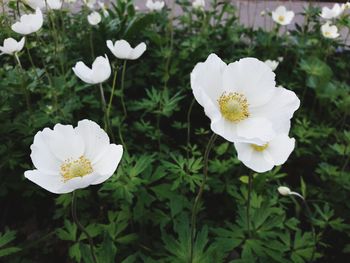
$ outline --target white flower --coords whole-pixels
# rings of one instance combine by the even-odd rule
[[[124,40],[120,40],[116,41],[114,45],[112,41],[111,40],[107,40],[106,42],[109,49],[113,54],[116,57],[120,59],[136,60],[137,59],[145,52],[146,48],[146,44],[142,42],[134,48],[132,48],[128,42]]]
[[[165,6],[165,2],[163,1],[159,1],[147,0],[146,5],[147,8],[151,11],[160,11]]]
[[[265,64],[270,67],[272,71],[275,71],[279,64],[279,61],[271,60],[267,60],[263,62],[265,63]]]
[[[278,191],[282,196],[286,196],[293,195],[297,196],[302,199],[304,200],[304,197],[300,194],[296,192],[291,191],[290,188],[283,186],[279,186],[277,190],[278,190]]]
[[[321,31],[324,37],[327,38],[334,39],[338,37],[339,37],[338,28],[334,25],[330,25],[330,24],[329,20],[328,22],[321,26]]]
[[[113,175],[121,159],[123,152],[123,148],[121,145],[111,144],[106,133],[99,125],[92,121],[88,120],[83,120],[78,122],[78,126],[74,128],[70,125],[55,124],[54,129],[46,128],[36,134],[31,149],[31,159],[36,169],[27,171],[24,174],[26,178],[45,189],[53,193],[60,194],[68,193],[81,188],[102,183]]]
[[[62,8],[62,6],[63,2],[60,0],[47,0],[47,4],[50,9],[54,10],[58,10]]]
[[[275,9],[277,10],[272,11],[272,19],[277,23],[281,25],[287,25],[291,23],[295,15],[293,11],[287,11],[286,7],[284,6],[280,6]]]
[[[88,8],[93,9],[97,1],[98,0],[83,0],[83,1],[86,5]]]
[[[90,13],[87,17],[89,24],[94,25],[96,25],[100,23],[101,21],[101,16],[98,12],[94,11],[95,12]]]
[[[194,9],[198,9],[203,10],[205,7],[205,0],[195,0],[192,2],[192,6]]]
[[[279,57],[276,59],[280,62],[283,62],[284,58],[283,57]]]
[[[243,162],[244,165],[258,173],[262,173],[271,170],[274,166],[281,165],[286,162],[286,161],[293,150],[295,145],[295,138],[289,138],[287,134],[280,134],[273,138],[271,141],[267,142],[263,145],[259,145],[248,143],[235,142],[234,144],[238,155],[238,159]]]
[[[254,58],[245,58],[227,65],[216,54],[211,54],[204,63],[198,63],[193,70],[191,74],[191,86],[194,95],[197,101],[204,109],[206,114],[211,120],[211,128],[213,132],[232,142],[244,142],[262,145],[271,140],[277,134],[288,131],[290,127],[290,119],[292,118],[294,111],[298,109],[300,102],[294,92],[281,88],[275,88],[275,75],[272,71],[265,63]]]
[[[279,188],[278,186],[278,191],[280,194],[284,196],[288,196],[291,192],[290,188],[284,186],[280,186]]]
[[[264,17],[266,15],[266,11],[264,10],[263,9],[260,13],[260,16]]]
[[[23,38],[18,42],[14,39],[12,38],[8,38],[4,40],[3,45],[4,46],[0,46],[0,55],[3,54],[7,54],[11,55],[22,50],[24,46],[25,42],[25,37],[21,37]]]
[[[108,17],[109,16],[109,12],[107,10],[106,4],[103,2],[99,1],[98,4],[103,13],[104,17]]]
[[[327,7],[323,7],[320,16],[325,19],[331,19],[336,18],[341,15],[344,10],[337,2],[336,5],[335,3],[332,9],[331,9]]]
[[[27,15],[27,14],[21,16],[19,22],[17,22],[11,26],[11,29],[17,33],[24,35],[27,35],[37,31],[42,27],[43,23],[43,16],[41,10],[37,7],[35,14],[31,14]]]
[[[341,9],[344,11],[348,9],[350,9],[350,2],[346,2],[348,3],[342,4]]]
[[[46,7],[46,5],[45,0],[28,0],[24,1],[32,8],[34,9],[38,8],[42,9]]]
[[[97,57],[93,63],[91,69],[84,64],[84,63],[80,61],[76,63],[75,67],[72,68],[75,74],[82,80],[87,83],[92,84],[102,83],[103,82],[109,78],[111,74],[111,69],[109,61],[107,56],[105,54],[105,57],[101,56]]]

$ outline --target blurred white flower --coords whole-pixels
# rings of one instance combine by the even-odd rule
[[[279,57],[276,59],[280,62],[283,62],[284,58],[283,57]]]
[[[271,170],[274,166],[281,165],[286,162],[286,161],[293,150],[295,145],[295,138],[289,138],[287,134],[280,134],[273,138],[271,141],[267,142],[263,145],[259,145],[247,143],[237,142],[234,143],[238,155],[238,159],[246,166],[256,172],[261,173]]]
[[[192,7],[195,9],[204,10],[205,6],[205,0],[194,0],[192,3]]]
[[[46,128],[36,133],[31,149],[31,158],[36,170],[27,170],[24,174],[26,178],[43,188],[53,193],[60,194],[68,193],[81,188],[102,183],[111,177],[114,173],[122,157],[123,149],[122,145],[111,144],[106,133],[99,125],[92,121],[88,120],[83,120],[78,122],[78,126],[74,128],[70,125],[55,124],[54,129]]]
[[[21,16],[19,22],[17,22],[11,26],[11,29],[17,33],[24,35],[27,35],[37,31],[42,27],[43,23],[43,16],[41,11],[40,8],[37,8],[35,14],[26,14]]]
[[[272,71],[275,71],[279,64],[279,61],[273,60],[267,60],[263,62],[265,63],[265,64],[270,67]]]
[[[137,59],[145,52],[146,48],[146,44],[142,42],[134,48],[132,48],[128,42],[124,40],[120,40],[116,41],[114,45],[112,41],[111,40],[107,40],[106,42],[107,46],[114,56],[120,59],[136,60]]]
[[[4,40],[3,45],[4,46],[0,46],[0,55],[4,54],[8,54],[11,55],[22,50],[24,46],[25,42],[25,37],[21,37],[23,38],[18,42],[14,39],[12,38],[8,38]]]
[[[331,9],[327,7],[323,7],[320,16],[325,19],[331,19],[336,18],[341,15],[344,10],[337,2],[336,5],[335,3],[332,9]]]
[[[84,3],[88,8],[93,9],[97,1],[98,0],[83,0]]]
[[[277,190],[278,190],[278,191],[282,196],[286,196],[293,195],[297,196],[302,199],[304,200],[304,197],[300,194],[296,192],[291,191],[290,188],[283,186],[279,186]]]
[[[350,9],[350,2],[348,2],[343,4],[342,3],[341,9],[344,11],[348,9]]]
[[[45,0],[25,0],[25,3],[29,5],[30,7],[34,9],[38,8],[42,9],[46,8],[46,4]]]
[[[321,26],[321,30],[322,34],[325,38],[335,39],[335,38],[339,37],[338,29],[335,25],[331,25],[329,21],[327,22]]]
[[[191,74],[191,87],[194,95],[198,103],[203,107],[206,114],[211,120],[211,128],[213,132],[232,142],[245,142],[259,145],[263,145],[272,139],[277,134],[288,131],[290,127],[290,121],[294,112],[298,109],[300,102],[294,92],[281,88],[275,88],[275,74],[265,63],[254,58],[244,58],[228,65],[221,60],[217,55],[211,54],[204,63],[198,63],[193,70]]]
[[[147,0],[146,5],[147,8],[151,11],[160,11],[165,6],[165,2],[164,1],[160,1],[154,0],[156,1],[151,0]]]
[[[63,2],[60,0],[47,0],[47,4],[50,9],[54,10],[58,10],[62,8],[62,6]]]
[[[101,9],[104,16],[104,17],[108,17],[109,16],[109,12],[108,12],[106,4],[103,2],[99,1],[98,4],[100,8]]]
[[[295,15],[293,11],[288,11],[285,6],[279,6],[273,11],[272,12],[272,19],[277,23],[281,25],[287,25],[291,23]]]
[[[266,11],[264,10],[263,9],[260,13],[260,17],[261,15],[262,17],[266,15]]]
[[[101,15],[98,12],[94,11],[87,16],[87,21],[88,19],[89,24],[94,25],[96,25],[100,23],[102,18],[101,19]]]
[[[111,69],[109,61],[107,55],[104,56],[106,57],[101,56],[97,57],[93,63],[91,69],[84,64],[84,63],[80,61],[76,63],[76,65],[72,68],[77,77],[78,77],[83,81],[90,84],[96,84],[101,83],[108,79],[110,77],[111,73]]]

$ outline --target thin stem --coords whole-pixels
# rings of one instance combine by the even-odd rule
[[[189,262],[192,263],[193,261],[193,251],[195,238],[196,228],[196,218],[198,206],[204,190],[206,183],[208,175],[208,167],[209,155],[212,148],[216,139],[217,139],[217,135],[213,133],[207,145],[204,156],[204,160],[203,179],[196,197],[192,208],[191,226],[190,249],[190,255]]]
[[[251,237],[250,220],[250,214],[251,198],[252,186],[253,182],[253,178],[251,173],[249,173],[248,178],[248,190],[247,205],[247,209],[246,213],[247,219],[247,225],[248,235],[249,239]]]
[[[123,110],[124,115],[125,119],[127,116],[127,112],[124,100],[124,92],[125,82],[125,78],[126,66],[127,60],[124,60],[122,72],[121,83],[121,102]]]
[[[187,156],[187,162],[189,162],[189,152],[190,138],[191,140],[190,135],[190,131],[191,127],[190,123],[190,119],[192,111],[195,101],[195,99],[193,99],[189,107],[187,115],[187,143],[186,147],[187,151],[186,150]]]
[[[98,263],[95,253],[94,248],[93,240],[87,231],[84,227],[79,221],[77,215],[76,206],[77,200],[76,193],[77,192],[73,191],[72,196],[72,200],[71,209],[72,217],[75,223],[78,227],[86,236],[88,240],[90,247],[91,255],[94,263]]]
[[[107,110],[107,117],[108,119],[110,115],[111,105],[112,107],[112,102],[115,90],[116,82],[118,71],[116,68],[115,71],[113,81],[111,94],[110,96],[108,105]]]
[[[29,94],[27,89],[25,85],[23,85],[24,83],[23,78],[23,74],[26,72],[23,69],[23,68],[17,53],[14,53],[14,56],[17,63],[20,69],[20,71],[19,73],[21,74],[22,86],[24,93],[26,104],[28,110],[30,113],[31,109],[30,94]]]
[[[93,30],[91,27],[89,39],[90,43],[90,47],[92,59],[94,60],[95,57],[94,52],[93,37]]]
[[[26,45],[26,48],[28,56],[31,66],[32,66],[37,78],[39,79],[39,76],[36,70],[36,67],[33,61],[33,59],[31,55],[30,51],[28,47],[28,45]]]

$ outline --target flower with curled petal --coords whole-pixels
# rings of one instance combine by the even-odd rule
[[[24,175],[26,178],[50,192],[58,194],[68,193],[81,188],[102,183],[113,175],[122,157],[123,149],[122,145],[111,144],[106,133],[99,125],[92,121],[88,120],[83,120],[78,122],[78,126],[74,128],[70,125],[56,124],[53,129],[46,128],[36,134],[31,149],[31,159],[36,169],[26,171]]]
[[[132,48],[128,42],[124,40],[119,40],[114,43],[110,40],[106,41],[107,46],[114,56],[120,59],[135,60],[137,59],[145,52],[146,48],[146,44],[142,42],[143,43],[138,44],[135,48]]]

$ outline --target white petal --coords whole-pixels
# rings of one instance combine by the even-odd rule
[[[95,164],[93,168],[95,172],[101,175],[102,176],[97,179],[91,184],[98,184],[108,179],[115,171],[122,157],[123,153],[123,147],[120,145],[110,144],[112,145],[109,145],[107,150],[99,161]]]
[[[77,126],[74,131],[83,139],[85,147],[84,155],[94,164],[99,161],[110,145],[110,141],[108,136],[106,132],[102,129],[101,129],[99,125],[92,121],[88,120],[79,121]]]
[[[82,156],[84,152],[84,142],[82,138],[76,134],[72,126],[68,125],[56,124],[53,130],[47,128],[43,130],[42,135],[50,149],[51,153],[57,157],[62,162],[67,160],[71,158],[76,159]]]
[[[92,70],[86,66],[83,62],[80,61],[76,63],[75,67],[72,68],[76,76],[80,78],[83,81],[90,84],[95,84],[95,83],[92,78],[92,74],[93,74]]]
[[[295,145],[295,139],[293,138],[289,138],[287,134],[281,134],[277,136],[271,141],[270,141],[266,150],[270,155],[273,159],[274,165],[281,165],[286,162],[286,161],[291,153],[294,149]]]
[[[24,176],[28,179],[46,190],[56,194],[60,194],[62,193],[59,189],[63,187],[64,183],[62,179],[58,174],[56,175],[49,175],[41,171],[37,170],[29,170],[24,173]]]
[[[222,74],[226,66],[226,65],[218,56],[214,54],[210,54],[207,59],[204,63],[198,63],[193,70],[191,74],[191,86],[195,97],[199,104],[203,106],[205,102],[202,99],[201,93],[204,92],[206,93],[207,97],[213,101],[215,104],[217,100],[223,93],[222,84]]]
[[[112,52],[117,58],[122,59],[129,59],[130,55],[132,51],[132,49],[130,45],[127,41],[123,40],[117,40],[114,45],[113,52]]]
[[[245,95],[247,99],[250,106],[257,106],[262,105],[269,101],[273,94],[275,86],[275,75],[273,72],[265,63],[254,58],[244,58],[228,65],[223,73],[223,89],[228,92],[237,92]]]
[[[239,137],[237,133],[237,125],[229,121],[228,121],[222,117],[216,119],[211,122],[211,128],[213,132],[221,136],[225,139],[231,142],[237,141]]]
[[[142,42],[143,43],[141,43],[134,48],[131,54],[130,59],[134,60],[139,58],[146,50],[146,44]]]
[[[300,106],[300,101],[294,92],[283,88],[276,88],[273,96],[269,102],[264,105],[260,107],[252,108],[250,110],[252,117],[267,118],[271,121],[274,130],[278,133],[285,132],[286,125],[289,125],[289,121],[292,117],[294,113]]]
[[[62,184],[60,186],[57,190],[57,192],[62,194],[64,193],[68,193],[78,189],[86,188],[88,186],[92,184],[92,182],[96,180],[99,176],[98,174],[94,172],[94,173],[86,175],[82,177],[75,177],[69,180],[68,180]]]
[[[255,144],[262,145],[266,142],[271,140],[275,135],[275,131],[273,130],[272,123],[266,118],[254,118],[250,117],[242,121],[237,124],[237,134],[243,139],[239,139],[239,141],[244,142],[250,142]]]
[[[96,83],[101,83],[108,79],[110,77],[111,73],[111,69],[108,58],[105,54],[105,57],[100,56],[96,58],[92,65],[93,76],[93,81]]]

